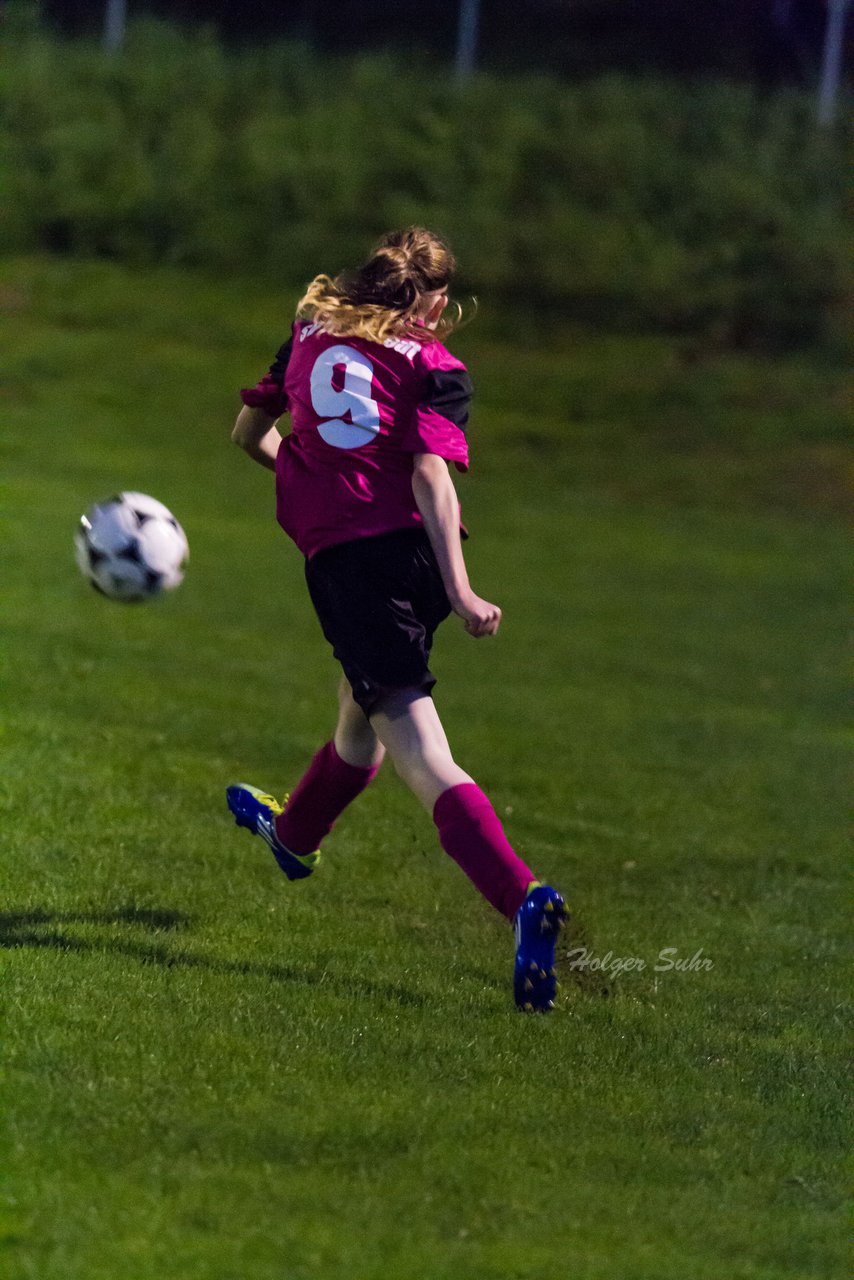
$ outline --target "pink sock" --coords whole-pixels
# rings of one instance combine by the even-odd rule
[[[505,835],[500,822],[487,796],[475,783],[466,783],[450,788],[440,795],[434,806],[433,815],[442,847],[457,863],[487,900],[511,921],[526,896],[528,887],[536,877],[514,852]]]
[[[328,741],[314,756],[306,772],[291,795],[284,812],[275,819],[276,834],[289,851],[302,856],[314,852],[329,833],[340,814],[367,786],[377,773],[379,766],[362,767],[354,766],[344,761],[337,752],[333,741]]]

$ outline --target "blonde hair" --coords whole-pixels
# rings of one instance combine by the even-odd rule
[[[332,335],[358,337],[381,343],[390,338],[409,337],[428,341],[448,334],[461,322],[462,310],[458,303],[452,304],[455,314],[441,317],[434,332],[416,322],[423,295],[447,289],[456,268],[456,260],[448,245],[426,228],[414,227],[389,233],[376,244],[368,261],[359,270],[344,272],[334,278],[321,274],[312,281],[297,307],[296,317],[318,322]]]

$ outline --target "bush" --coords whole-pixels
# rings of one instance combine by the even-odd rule
[[[134,26],[125,53],[112,59],[85,41],[61,42],[35,32],[22,36],[17,56],[4,68],[0,145],[9,181],[0,216],[2,243],[13,250],[48,249],[146,262],[167,261],[265,275],[271,287],[299,284],[320,269],[333,271],[362,257],[371,238],[394,224],[422,221],[448,233],[464,265],[463,287],[526,309],[620,327],[660,327],[702,334],[716,341],[761,346],[800,345],[827,339],[835,330],[847,288],[842,185],[844,138],[816,132],[809,103],[795,93],[762,99],[743,86],[611,77],[570,85],[545,78],[475,77],[463,90],[431,72],[420,79],[389,56],[323,61],[298,44],[226,51],[209,33],[188,34],[150,20]]]

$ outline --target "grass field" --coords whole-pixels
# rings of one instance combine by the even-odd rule
[[[843,719],[842,389],[838,372],[802,358],[773,362],[699,351],[672,339],[533,332],[511,348],[487,316],[457,339],[478,387],[473,472],[461,483],[473,584],[505,607],[500,639],[476,644],[449,622],[436,646],[437,698],[460,760],[483,783],[529,862],[566,892],[577,914],[562,954],[563,1005],[550,1019],[518,1016],[510,998],[511,936],[437,847],[432,826],[388,769],[330,837],[320,874],[289,886],[262,845],[231,825],[223,786],[243,777],[282,792],[332,727],[334,671],[304,594],[300,560],[274,525],[269,478],[227,442],[238,387],[256,379],[286,330],[286,301],[271,289],[163,272],[135,276],[110,265],[17,260],[3,264],[2,508],[3,690],[2,818],[5,1101],[3,1276],[13,1280],[707,1280],[812,1280],[843,1275]],[[180,516],[193,550],[187,581],[174,596],[147,607],[118,607],[94,595],[75,573],[70,548],[76,520],[90,502],[122,487],[154,493]],[[638,960],[646,967],[620,975],[570,967],[568,947]],[[712,965],[655,972],[662,948]]]

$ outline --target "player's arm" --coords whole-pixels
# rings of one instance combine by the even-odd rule
[[[293,333],[280,348],[268,372],[254,388],[243,388],[240,393],[243,404],[231,434],[232,441],[241,447],[252,459],[268,469],[275,470],[275,461],[282,438],[276,426],[279,419],[288,409],[288,399],[285,387],[285,378],[293,347]]]
[[[412,483],[416,503],[435,554],[446,591],[453,610],[464,620],[466,630],[475,637],[494,635],[498,630],[501,619],[501,609],[477,596],[470,585],[465,564],[460,533],[459,503],[446,461],[436,454],[420,453],[414,455]]]
[[[241,448],[255,461],[271,470],[275,470],[275,461],[282,438],[277,428],[276,423],[264,409],[244,405],[240,410],[231,434],[231,440]]]

